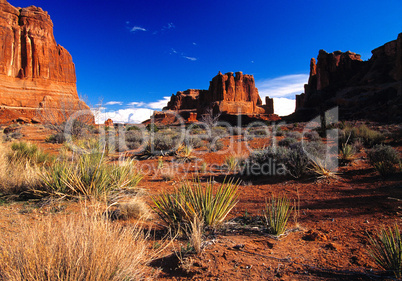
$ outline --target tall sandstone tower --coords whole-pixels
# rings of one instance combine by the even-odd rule
[[[8,123],[17,117],[34,118],[39,114],[41,108],[51,109],[55,111],[65,110],[73,112],[79,109],[90,109],[85,103],[79,100],[76,85],[75,67],[71,56],[67,50],[56,43],[53,33],[53,24],[48,13],[37,7],[17,8],[12,6],[5,0],[0,0],[0,119],[0,123]]]

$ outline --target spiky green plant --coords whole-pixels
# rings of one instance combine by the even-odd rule
[[[50,193],[61,195],[71,196],[102,197],[106,195],[114,189],[131,187],[135,187],[143,177],[136,169],[132,161],[128,161],[120,165],[106,163],[104,155],[96,153],[97,154],[84,154],[79,156],[75,162],[62,161],[43,171],[41,176]]]
[[[351,162],[355,159],[356,153],[355,147],[353,145],[345,143],[346,144],[342,144],[339,153],[340,151],[339,158],[341,162],[346,164]]]
[[[183,182],[182,187],[176,190],[171,194],[163,193],[152,199],[155,205],[154,209],[163,220],[172,228],[176,230],[180,228],[184,229],[189,226],[196,216],[202,221],[203,225],[208,226],[215,227],[221,224],[229,213],[238,202],[238,183],[231,180],[222,183],[218,189],[214,188],[213,180],[209,180],[204,188],[199,180],[187,181]]]
[[[369,253],[374,259],[377,264],[382,268],[387,271],[392,271],[396,278],[402,278],[402,242],[400,233],[399,229],[396,224],[394,229],[389,228],[387,229],[382,227],[379,233],[377,233],[377,237],[373,237],[369,236],[370,242],[370,246]]]
[[[21,159],[27,160],[33,164],[43,164],[47,162],[51,162],[54,160],[53,159],[49,154],[45,153],[34,144],[26,142],[20,141],[22,142],[14,142],[11,146],[11,148],[12,152],[8,154],[8,160],[11,161],[18,161],[23,160]]]
[[[286,227],[288,219],[292,210],[290,205],[290,201],[284,196],[275,198],[273,195],[272,198],[266,203],[266,207],[264,211],[264,216],[268,227],[271,233],[277,236],[281,235],[286,231]]]
[[[184,195],[185,201],[185,206],[183,206],[183,210],[185,210],[187,215],[191,218],[197,215],[201,218],[206,225],[214,227],[221,224],[229,213],[237,203],[238,193],[237,195],[238,186],[238,182],[236,182],[232,179],[222,183],[214,193],[214,183],[212,180],[208,181],[205,189],[202,185],[200,179],[192,181],[185,181],[181,189]]]

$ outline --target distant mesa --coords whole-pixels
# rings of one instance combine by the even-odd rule
[[[360,55],[349,51],[345,52],[337,51],[330,53],[320,49],[317,59],[312,58],[310,64],[310,74],[308,82],[305,86],[304,93],[296,96],[296,112],[285,119],[296,121],[306,121],[316,116],[321,112],[334,107],[339,106],[339,118],[343,120],[368,120],[382,122],[402,122],[402,33],[400,33],[396,40],[391,41],[373,50],[371,58],[367,61],[362,61]]]
[[[156,113],[157,116],[165,116],[167,111],[174,111],[189,122],[195,122],[201,119],[202,115],[206,113],[206,110],[211,109],[216,114],[221,114],[222,119],[229,121],[235,121],[239,115],[243,116],[247,120],[268,120],[273,121],[280,120],[279,116],[274,114],[273,99],[266,97],[266,103],[264,106],[255,85],[254,77],[240,72],[229,72],[223,75],[220,71],[212,80],[208,90],[189,89],[185,91],[180,91],[172,95],[170,100],[165,108],[163,108],[164,114],[160,113]]]
[[[61,115],[71,114],[80,109],[90,109],[84,102],[80,101],[77,93],[75,67],[71,56],[67,50],[56,43],[53,33],[53,24],[48,13],[39,8],[32,6],[25,8],[16,8],[4,0],[0,0],[0,123],[9,123],[16,119],[37,120],[38,108],[52,110],[58,121],[63,121]]]

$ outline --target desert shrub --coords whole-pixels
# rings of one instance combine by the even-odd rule
[[[321,141],[321,137],[319,135],[317,131],[309,131],[305,133],[304,132],[304,136],[307,140],[314,141]]]
[[[211,142],[207,144],[209,150],[212,151],[218,151],[222,149],[223,149],[224,145],[222,141],[223,140],[217,139],[216,139]]]
[[[394,229],[388,228],[389,229],[382,228],[375,238],[369,236],[370,240],[370,246],[369,253],[370,255],[380,267],[387,271],[393,272],[396,278],[402,278],[402,241],[399,229],[396,224]]]
[[[278,236],[282,234],[286,231],[286,227],[289,216],[290,216],[291,210],[290,202],[285,196],[276,198],[274,196],[266,203],[266,207],[264,211],[264,216],[268,227],[270,232],[275,235]]]
[[[290,148],[287,152],[285,160],[285,166],[287,171],[291,176],[295,178],[299,178],[303,175],[308,171],[309,163],[310,160],[304,150],[301,141],[290,146]]]
[[[382,145],[375,145],[372,149],[368,151],[367,155],[370,162],[373,167],[383,176],[387,176],[396,172],[396,168],[395,165],[399,164],[400,160],[398,152],[390,146]]]
[[[177,133],[171,132],[158,132],[154,134],[153,142],[154,148],[154,149],[158,151],[166,151],[171,150],[180,145],[178,142],[179,136]]]
[[[203,141],[199,136],[195,135],[188,135],[185,141],[187,146],[194,148],[199,148],[203,146]]]
[[[289,147],[291,145],[297,142],[297,139],[290,137],[285,137],[285,138],[279,141],[278,140],[278,145],[281,146]]]
[[[265,138],[269,136],[269,132],[263,127],[251,127],[253,128],[249,128],[246,132],[248,137],[251,138],[255,137],[258,138]]]
[[[283,127],[275,126],[274,125],[273,129],[275,136],[281,136],[285,135],[285,133],[282,128]]]
[[[340,131],[339,140],[341,144],[348,143],[354,143],[358,141],[360,141],[367,147],[371,147],[377,144],[381,144],[385,139],[385,137],[382,133],[369,129],[366,125],[362,125],[358,127],[346,127],[345,129]]]
[[[233,127],[232,130],[233,135],[242,135],[243,131],[242,127]]]
[[[12,151],[8,156],[10,162],[15,161],[19,161],[22,159],[26,160],[32,163],[39,164],[44,164],[45,162],[49,162],[53,161],[53,159],[49,154],[45,153],[34,144],[25,142],[14,142],[16,143],[12,143],[11,148]]]
[[[135,126],[130,126],[128,127],[127,127],[126,131],[140,131],[141,129],[139,127]]]
[[[128,161],[119,165],[106,163],[105,159],[103,154],[95,153],[93,154],[84,154],[79,156],[76,162],[60,161],[42,172],[41,177],[46,187],[46,191],[51,194],[73,196],[80,196],[100,198],[107,195],[112,191],[119,188],[131,188],[136,186],[142,178],[142,175],[137,171],[133,161]]]
[[[154,209],[164,222],[171,228],[176,230],[188,228],[191,222],[193,222],[195,217],[199,218],[204,226],[208,226],[215,227],[219,226],[237,203],[238,193],[237,194],[238,183],[231,180],[222,183],[218,189],[214,188],[214,184],[211,179],[204,188],[199,179],[192,181],[187,181],[183,182],[181,188],[175,190],[173,194],[164,193],[152,198],[155,205]]]
[[[51,216],[38,219],[33,223],[22,217],[15,222],[18,226],[18,231],[10,235],[2,235],[0,242],[0,276],[2,280],[141,280],[146,277],[146,265],[149,249],[141,229],[137,227],[127,226],[123,228],[118,225],[112,224],[102,219],[99,213],[89,215],[87,210],[77,217],[65,216],[55,219]]]
[[[288,138],[292,138],[298,140],[300,140],[302,138],[302,134],[298,132],[294,131],[290,131],[288,132],[284,135]]]
[[[284,163],[286,159],[288,151],[288,149],[283,147],[268,147],[268,148],[260,150],[254,150],[250,155],[247,161],[248,163],[257,164],[263,164],[268,162],[269,161],[275,161],[278,163]]]
[[[155,124],[151,123],[147,125],[146,128],[149,132],[158,132],[159,130],[159,129]]]
[[[125,142],[129,149],[136,149],[140,147],[144,142],[144,138],[146,138],[141,131],[135,130],[129,130],[131,131],[127,131],[125,135]]]
[[[63,132],[59,132],[54,134],[53,134],[47,137],[45,141],[49,143],[56,143],[60,144],[66,142],[66,140],[65,136]]]

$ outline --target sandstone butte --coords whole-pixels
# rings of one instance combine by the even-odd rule
[[[220,71],[212,80],[208,90],[189,89],[185,91],[180,91],[172,95],[170,100],[162,112],[155,113],[155,118],[163,119],[169,115],[169,110],[179,114],[189,122],[195,122],[200,119],[207,109],[212,109],[214,114],[221,114],[222,118],[234,122],[237,116],[242,115],[247,121],[254,120],[269,120],[273,121],[280,120],[278,116],[274,114],[273,99],[266,97],[266,103],[264,106],[255,85],[254,77],[240,72],[229,72],[223,75]]]
[[[349,51],[345,52],[337,51],[330,53],[320,49],[317,59],[312,58],[310,62],[310,74],[308,82],[305,86],[304,93],[296,96],[296,112],[287,119],[295,121],[306,121],[323,111],[338,106],[339,108],[339,118],[353,120],[360,119],[383,122],[402,122],[402,32],[396,39],[372,50],[372,57],[367,61],[362,61],[360,55]]]
[[[54,122],[63,122],[66,117],[77,110],[88,110],[89,108],[84,102],[80,101],[77,93],[75,67],[71,56],[67,50],[56,43],[53,33],[53,24],[48,13],[37,7],[17,8],[11,5],[6,0],[0,0],[0,123],[5,124],[22,117],[26,120],[37,120],[44,116],[50,120],[49,114]]]

